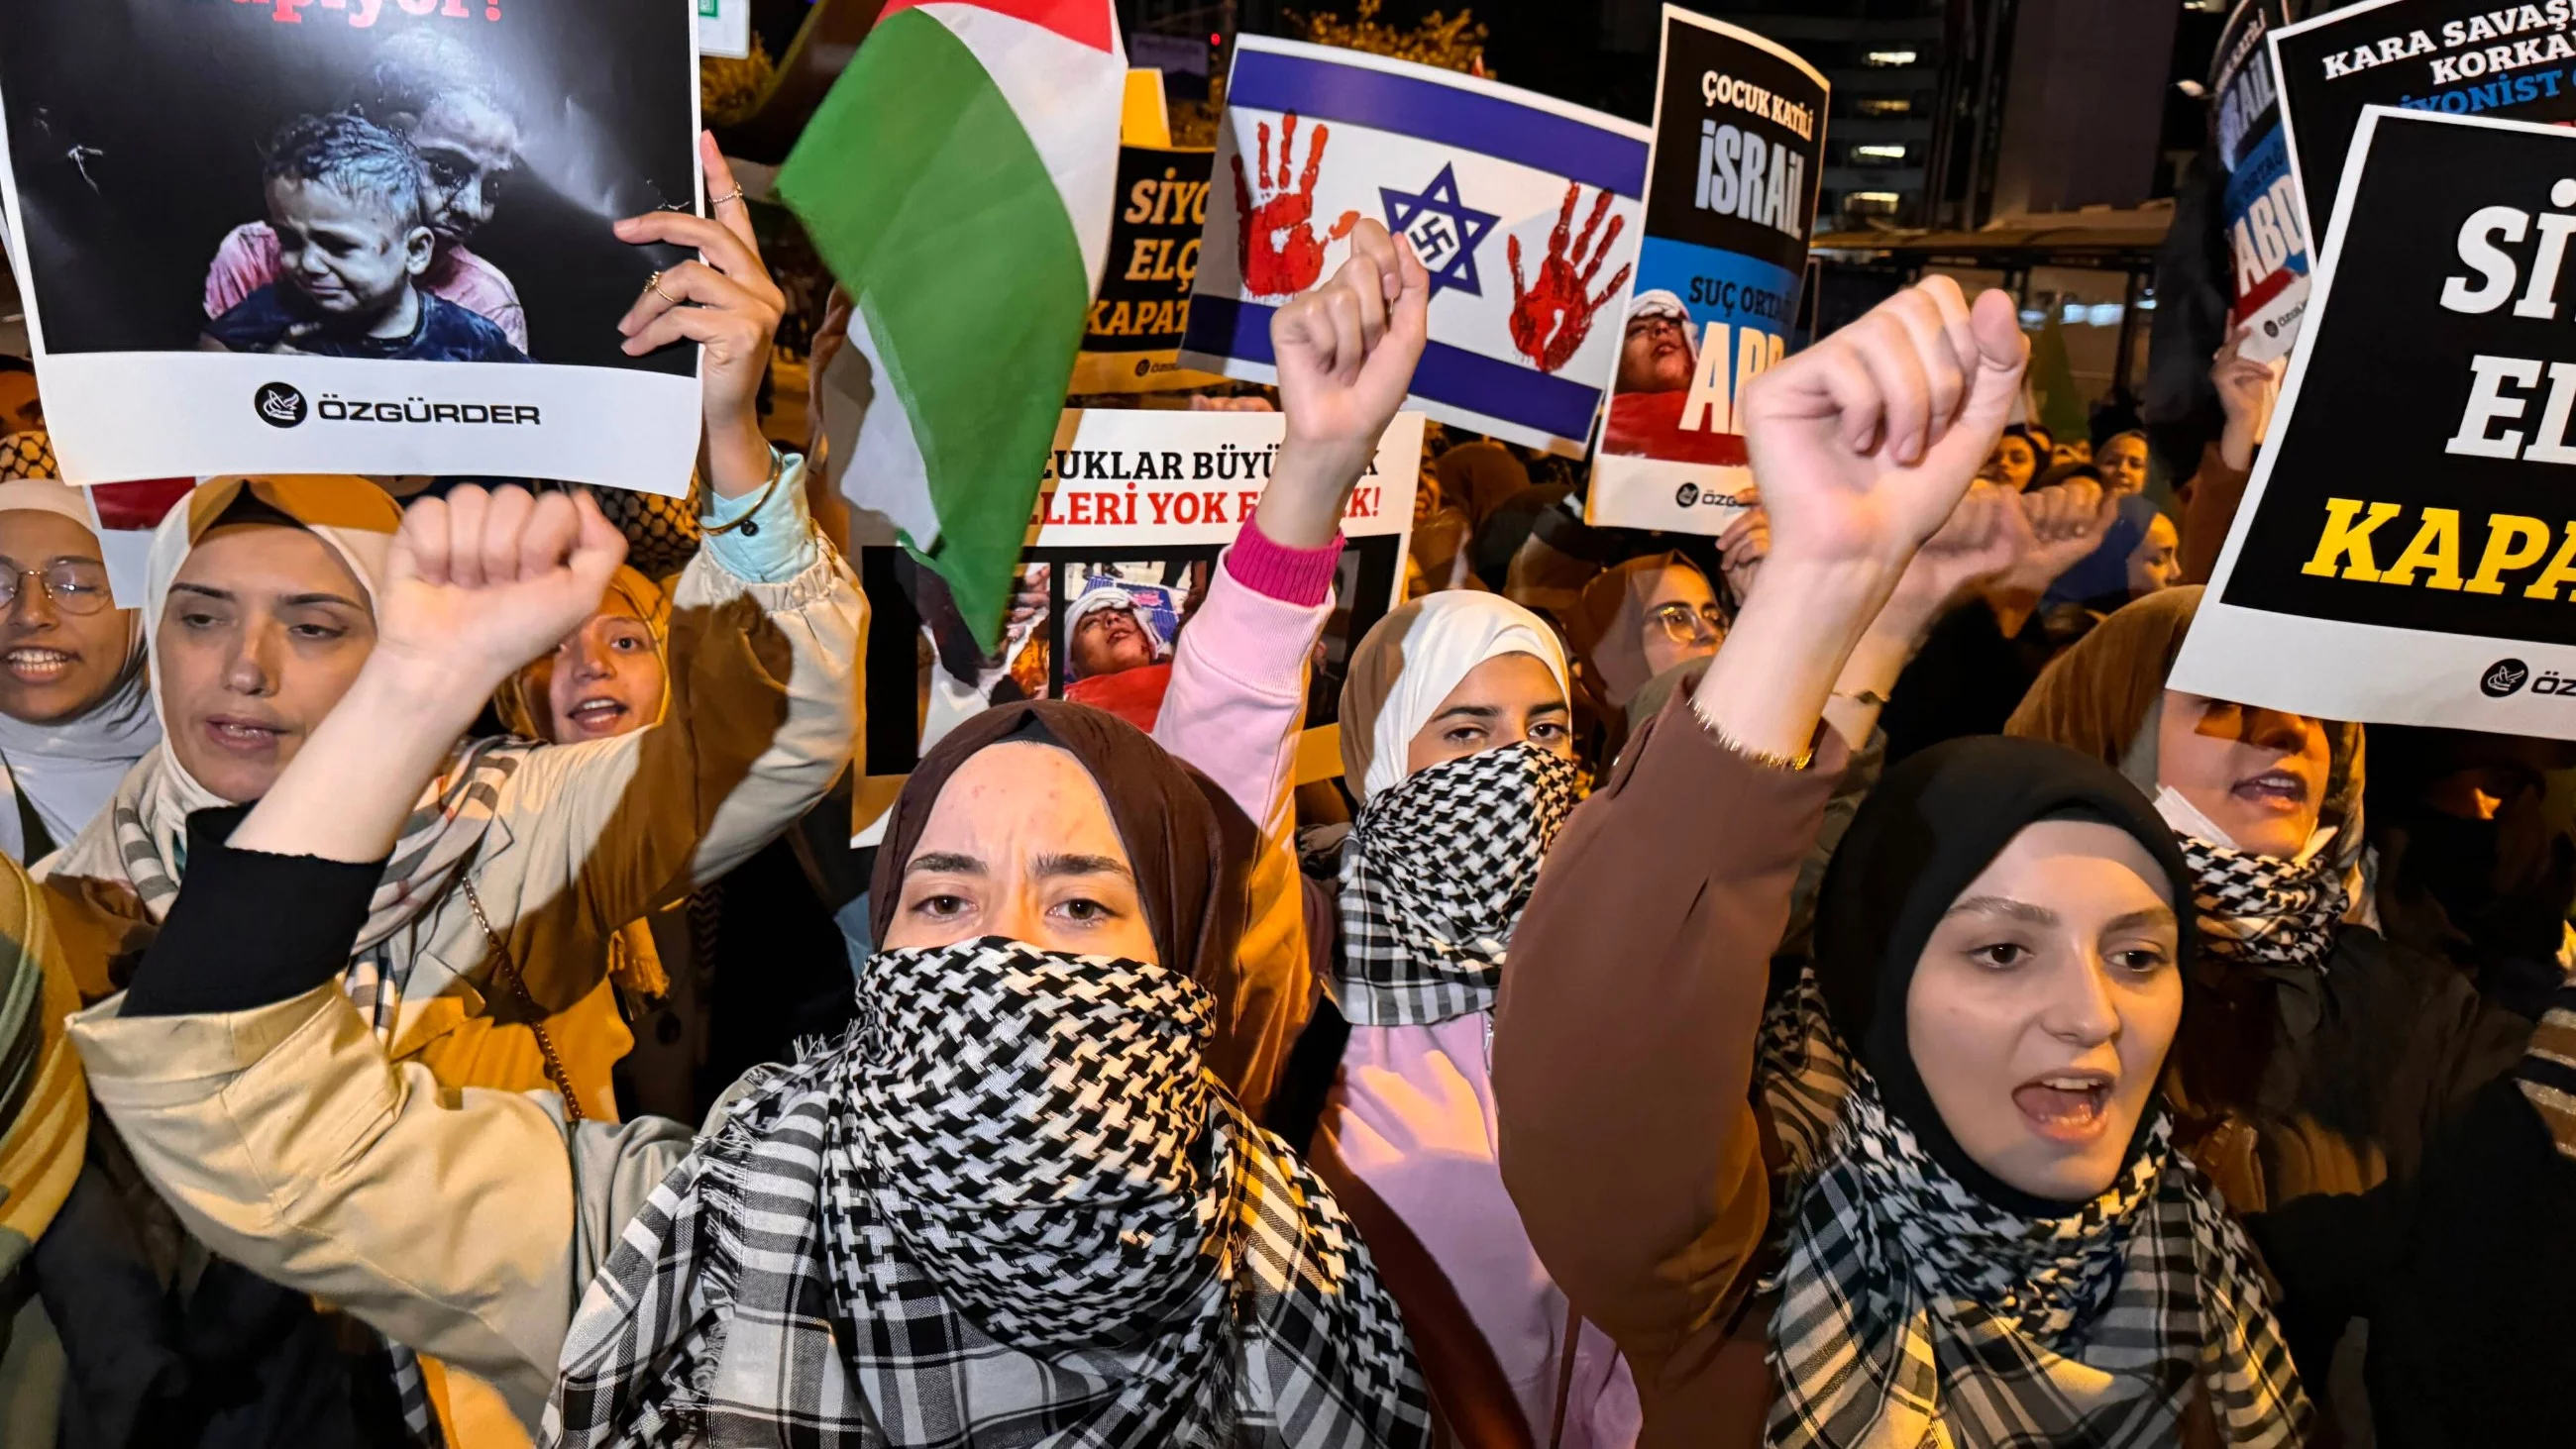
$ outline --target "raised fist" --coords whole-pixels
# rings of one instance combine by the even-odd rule
[[[1757,376],[1747,387],[1739,415],[1772,533],[1772,559],[1828,564],[1857,563],[1899,569],[1951,516],[2000,434],[2016,396],[2029,351],[2011,298],[1989,291],[1972,311],[1954,280],[1936,276],[1899,293],[1852,324]]]
[[[1257,126],[1258,202],[1247,180],[1240,153],[1231,158],[1236,200],[1241,270],[1246,290],[1256,296],[1281,297],[1304,292],[1321,276],[1325,244],[1347,236],[1360,219],[1357,211],[1346,211],[1323,238],[1312,228],[1313,195],[1330,130],[1320,122],[1313,129],[1304,168],[1293,188],[1289,178],[1299,118],[1292,112],[1283,117],[1278,150],[1275,186],[1271,161],[1271,129],[1266,120]]]
[[[1356,481],[1405,397],[1427,339],[1429,275],[1409,244],[1372,220],[1356,225],[1349,257],[1329,282],[1282,307],[1272,318],[1271,333],[1286,434],[1280,469],[1274,471],[1272,490],[1295,486],[1301,469],[1287,466],[1292,457],[1319,463],[1317,475],[1343,490]]]
[[[533,495],[514,485],[490,491],[470,485],[412,503],[394,540],[378,605],[378,652],[432,665],[440,674],[487,694],[521,667],[551,650],[597,611],[610,577],[626,555],[626,541],[587,492]]]
[[[1596,247],[1593,242],[1612,201],[1612,192],[1600,191],[1581,234],[1568,247],[1573,214],[1580,192],[1579,184],[1569,183],[1558,223],[1552,231],[1549,250],[1534,284],[1524,285],[1521,248],[1517,235],[1508,239],[1507,250],[1514,290],[1514,305],[1509,324],[1515,347],[1546,373],[1556,373],[1579,351],[1599,310],[1624,287],[1633,268],[1624,264],[1599,294],[1589,294],[1590,285],[1623,229],[1625,217],[1611,218]]]

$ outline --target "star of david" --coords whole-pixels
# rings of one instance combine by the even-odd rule
[[[1477,248],[1500,219],[1498,215],[1473,210],[1461,203],[1453,165],[1449,165],[1421,192],[1408,194],[1390,187],[1380,187],[1389,230],[1407,236],[1431,277],[1431,295],[1435,296],[1446,286],[1473,296],[1482,296],[1475,259]]]

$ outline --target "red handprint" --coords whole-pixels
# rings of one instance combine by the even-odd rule
[[[1345,212],[1324,238],[1317,237],[1311,225],[1314,189],[1329,133],[1325,124],[1315,124],[1303,172],[1294,190],[1289,188],[1291,157],[1299,118],[1293,113],[1284,115],[1278,153],[1277,185],[1274,189],[1271,165],[1269,123],[1258,124],[1258,185],[1266,197],[1255,206],[1239,153],[1232,158],[1243,279],[1249,293],[1269,297],[1297,295],[1314,285],[1321,273],[1326,242],[1347,236],[1360,219],[1357,210]]]
[[[1581,185],[1571,182],[1548,251],[1534,286],[1524,286],[1519,238],[1511,237],[1506,245],[1516,301],[1509,325],[1516,348],[1546,373],[1559,371],[1583,345],[1594,315],[1626,285],[1632,267],[1624,264],[1598,296],[1587,297],[1587,290],[1624,226],[1624,217],[1612,218],[1596,249],[1592,242],[1613,197],[1606,189],[1598,196],[1582,232],[1569,253],[1569,235]],[[1590,264],[1577,274],[1588,252]]]

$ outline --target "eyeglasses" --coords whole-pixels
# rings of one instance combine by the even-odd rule
[[[1726,628],[1726,617],[1716,603],[1695,606],[1679,600],[1656,607],[1650,614],[1651,620],[1662,628],[1672,642],[1686,644],[1712,638],[1723,639]]]
[[[14,606],[21,592],[21,580],[31,577],[38,579],[52,604],[68,615],[93,615],[110,607],[110,588],[102,566],[74,563],[57,563],[41,569],[11,568],[0,562],[0,612]]]

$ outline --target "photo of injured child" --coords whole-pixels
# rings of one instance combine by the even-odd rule
[[[496,72],[454,37],[417,29],[387,43],[340,113],[381,129],[412,155],[419,179],[421,222],[432,235],[427,261],[409,271],[413,287],[491,322],[521,355],[530,346],[525,309],[507,275],[466,245],[474,232],[492,218],[523,143],[521,127]],[[219,320],[258,291],[281,280],[291,266],[281,230],[273,220],[245,222],[226,235],[206,273],[204,308],[208,320]],[[266,178],[273,213],[281,164],[316,121],[309,116],[269,143]]]
[[[1182,599],[1172,587],[1128,581],[1120,572],[1103,572],[1080,579],[1078,592],[1063,611],[1064,699],[1101,708],[1150,730],[1170,683],[1172,644],[1186,611]]]
[[[440,254],[440,240],[429,224],[431,202],[425,167],[409,140],[353,114],[338,113],[295,121],[272,141],[265,177],[269,214],[264,241],[275,259],[273,277],[209,322],[200,345],[206,350],[469,362],[526,362],[526,354],[490,319],[431,290],[425,277]],[[227,282],[255,275],[259,241],[243,230],[225,243],[248,253],[253,265],[218,270]]]

